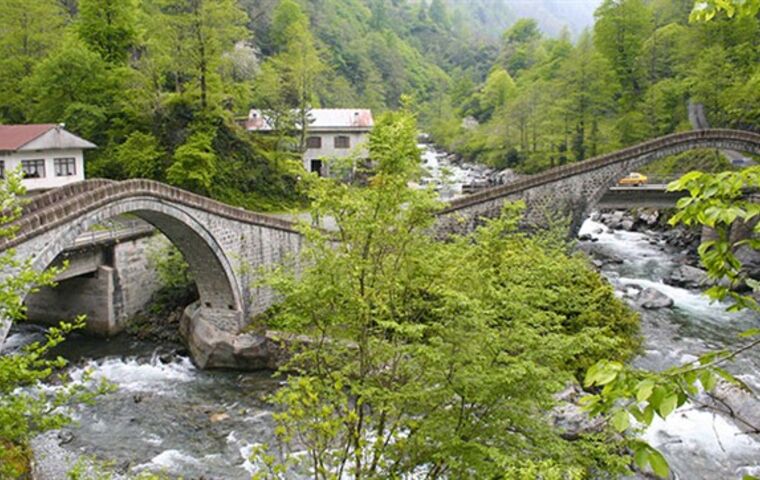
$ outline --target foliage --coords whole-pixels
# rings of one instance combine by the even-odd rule
[[[700,261],[707,269],[708,276],[715,281],[727,280],[728,284],[716,284],[707,291],[708,295],[719,300],[729,297],[735,302],[730,309],[735,310],[745,308],[760,311],[760,307],[751,296],[738,293],[734,291],[745,283],[754,289],[757,285],[747,274],[735,252],[745,246],[753,250],[760,250],[760,242],[752,235],[760,231],[757,220],[760,213],[760,205],[748,192],[755,191],[760,185],[760,167],[753,166],[736,172],[730,171],[713,174],[707,174],[698,171],[690,172],[668,186],[669,190],[688,190],[689,196],[680,199],[677,204],[678,211],[670,220],[671,224],[699,225],[711,228],[715,238],[703,242],[699,248]],[[749,238],[737,238],[732,233],[737,223],[748,227],[750,234]]]
[[[31,343],[18,351],[0,355],[0,447],[0,478],[16,478],[26,473],[28,441],[36,434],[65,425],[71,420],[66,413],[65,407],[75,403],[90,401],[107,388],[103,385],[96,390],[88,390],[80,384],[69,383],[65,374],[60,371],[67,364],[63,358],[51,356],[51,350],[62,342],[67,334],[84,326],[84,316],[70,322],[63,322],[47,331],[44,341]],[[18,322],[24,319],[25,309],[23,302],[25,296],[36,291],[39,287],[53,285],[53,280],[60,271],[52,268],[40,273],[32,268],[30,259],[18,260],[12,248],[0,254],[0,271],[4,272],[0,286],[0,312],[4,321]],[[11,223],[20,213],[18,196],[24,193],[18,172],[10,172],[0,186],[0,207],[4,211],[0,228],[0,235],[7,238],[14,235],[14,228]],[[50,393],[35,388],[40,382],[55,380],[59,385]]]
[[[501,478],[506,471],[549,478],[581,478],[593,471],[623,472],[616,440],[604,434],[571,442],[563,439],[545,415],[554,403],[553,395],[588,365],[607,354],[626,359],[636,350],[637,318],[615,298],[612,290],[582,257],[567,254],[566,245],[517,234],[521,205],[506,205],[503,215],[468,236],[438,242],[429,236],[439,205],[432,192],[407,189],[407,182],[419,173],[413,118],[404,112],[380,119],[371,136],[370,155],[377,168],[366,189],[310,177],[313,215],[334,217],[338,226],[334,234],[304,225],[303,231],[309,241],[295,268],[281,267],[269,274],[267,281],[284,299],[270,317],[268,326],[309,338],[301,342],[291,338],[293,358],[282,369],[289,382],[273,396],[282,411],[276,415],[282,458],[263,446],[254,455],[261,469],[255,478],[287,478],[296,469],[318,478],[400,478],[423,470],[429,478]],[[302,449],[307,454],[287,454]]]
[[[165,169],[166,155],[159,143],[158,139],[153,135],[136,131],[129,135],[125,142],[118,146],[114,154],[115,164],[121,167],[126,177],[133,178],[161,179]]]
[[[124,63],[131,47],[135,46],[137,39],[136,19],[137,9],[134,0],[80,0],[78,7],[79,13],[77,21],[77,30],[81,38],[106,61],[112,63]]]
[[[690,17],[691,21],[708,21],[715,17],[718,13],[723,12],[730,18],[736,15],[741,16],[755,16],[760,10],[760,1],[756,0],[697,0]]]
[[[167,180],[171,183],[198,193],[206,193],[210,190],[216,171],[217,158],[212,148],[213,134],[206,131],[200,131],[191,135],[184,144],[177,148],[174,154],[173,162],[167,171]]]
[[[162,287],[169,289],[187,289],[193,285],[194,279],[188,263],[186,261],[179,250],[173,244],[165,244],[150,250],[148,256],[151,265],[155,269]]]
[[[56,0],[1,0],[0,11],[6,24],[0,33],[0,66],[4,74],[0,79],[0,122],[17,122],[24,119],[29,102],[23,87],[24,82],[30,75],[35,66],[39,62],[59,43],[65,20],[65,13]]]
[[[702,104],[712,126],[754,130],[758,124],[757,74],[760,21],[756,15],[715,16],[711,22],[688,22],[694,1],[678,1],[609,0],[600,3],[593,30],[582,33],[574,44],[565,37],[545,38],[530,19],[518,22],[505,32],[498,58],[487,64],[492,72],[505,67],[516,84],[502,108],[494,109],[491,102],[483,102],[483,92],[494,80],[486,76],[454,79],[447,95],[423,110],[426,126],[436,141],[469,160],[497,166],[506,166],[528,173],[610,152],[641,141],[691,128],[687,108],[689,101]],[[462,122],[468,117],[476,118],[481,124],[473,128],[462,128]],[[751,2],[714,2],[714,5],[734,3],[748,6]],[[454,73],[458,77],[466,76],[467,70]]]

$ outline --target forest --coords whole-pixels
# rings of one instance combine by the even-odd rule
[[[0,34],[0,63],[5,74],[0,80],[0,123],[55,122],[99,145],[88,159],[88,176],[118,179],[140,177],[163,181],[234,204],[260,210],[280,209],[299,201],[293,142],[250,136],[234,122],[253,106],[286,113],[293,108],[365,106],[378,113],[400,107],[403,98],[418,114],[421,129],[432,134],[437,143],[468,160],[531,172],[593,156],[645,139],[689,128],[686,107],[689,101],[703,103],[713,125],[751,128],[760,118],[759,24],[755,15],[734,21],[723,16],[705,24],[688,22],[693,1],[638,0],[604,1],[595,12],[596,25],[581,32],[578,18],[552,18],[554,24],[565,20],[574,30],[547,27],[553,35],[544,34],[536,20],[513,18],[517,13],[498,1],[455,2],[393,2],[386,0],[143,0],[0,0],[0,7],[7,26]],[[498,34],[501,25],[512,26]],[[553,8],[549,1],[540,8]]]
[[[711,125],[753,130],[760,122],[760,24],[754,15],[736,20],[718,16],[711,22],[689,22],[693,1],[604,1],[595,13],[596,23],[573,43],[567,33],[556,38],[546,38],[532,19],[520,20],[504,33],[496,60],[484,80],[474,75],[457,77],[448,96],[430,104],[427,114],[430,130],[441,144],[465,157],[502,168],[509,167],[528,173],[588,158],[658,136],[690,129],[687,107],[689,102],[704,104]]]

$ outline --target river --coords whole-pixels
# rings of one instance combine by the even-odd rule
[[[109,340],[74,335],[60,352],[72,361],[71,374],[74,379],[81,378],[85,371],[91,371],[95,378],[108,378],[118,390],[100,398],[94,406],[79,406],[74,413],[76,424],[66,428],[60,436],[66,440],[64,449],[111,460],[117,472],[159,471],[189,479],[248,479],[254,468],[247,459],[253,445],[272,442],[273,414],[263,398],[277,388],[280,380],[267,373],[247,373],[204,371],[195,368],[180,346],[157,345],[123,335]],[[631,285],[655,288],[675,300],[673,309],[641,310],[644,351],[634,362],[637,366],[658,369],[690,360],[707,349],[736,344],[738,332],[760,323],[757,318],[747,314],[728,314],[722,304],[713,304],[699,291],[671,287],[662,282],[682,260],[681,253],[660,243],[654,234],[613,231],[588,219],[581,230],[598,239],[594,242],[581,242],[578,247],[595,255],[618,259],[602,267],[602,272],[622,298],[632,291]],[[760,474],[760,439],[743,434],[734,420],[690,405],[675,412],[666,422],[658,420],[642,436],[665,453],[678,479],[740,478],[745,474]],[[731,369],[756,390],[760,392],[760,352],[754,351],[741,358]],[[442,155],[426,151],[426,165],[454,171],[451,196],[458,195],[462,184],[472,180],[467,167],[449,166]],[[14,330],[9,338],[9,349],[33,340],[43,333],[40,327],[25,325]],[[760,409],[754,399],[741,399],[759,413]]]

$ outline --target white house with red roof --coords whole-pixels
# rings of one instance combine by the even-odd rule
[[[63,125],[55,124],[30,124],[28,125],[0,125],[0,175],[4,176],[6,172],[21,168],[24,178],[23,183],[29,192],[55,188],[85,179],[83,150],[96,148],[96,145],[65,130]]]
[[[305,170],[326,174],[326,160],[333,158],[342,158],[354,153],[358,158],[366,157],[368,150],[368,135],[374,125],[371,109],[310,109],[309,114],[310,121],[307,130],[306,149],[303,159]],[[255,132],[270,132],[274,130],[263,111],[255,109],[251,109],[245,125],[248,131]]]

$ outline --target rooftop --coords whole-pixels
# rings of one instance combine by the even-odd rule
[[[79,137],[65,130],[61,124],[28,124],[26,125],[0,125],[0,151],[20,151],[54,149],[78,149],[97,148],[94,144]]]
[[[310,109],[309,114],[310,121],[308,127],[311,129],[338,130],[342,129],[357,130],[370,130],[374,124],[371,110],[367,109]],[[269,123],[265,113],[257,109],[252,109],[249,114],[246,124],[247,131],[271,131],[272,127]]]

